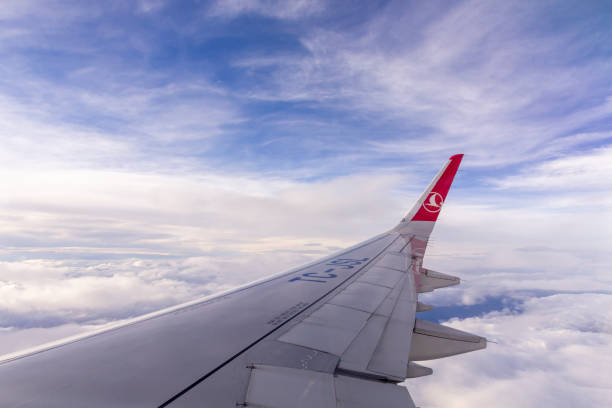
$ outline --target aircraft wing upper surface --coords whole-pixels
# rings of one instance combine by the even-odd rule
[[[408,378],[431,374],[431,370],[414,363],[484,348],[487,342],[484,338],[416,318],[416,313],[431,307],[417,302],[417,294],[460,283],[458,278],[423,268],[422,262],[428,239],[462,158],[458,155],[450,158],[405,218],[392,230],[314,263],[205,300],[193,302],[143,317],[129,324],[17,356],[0,359],[0,407],[228,407],[245,406],[275,408],[288,407],[415,407],[407,389],[396,384]]]

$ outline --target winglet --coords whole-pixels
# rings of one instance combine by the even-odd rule
[[[449,158],[448,160],[421,196],[407,216],[403,219],[401,224],[414,221],[426,221],[432,223],[436,221],[438,216],[445,201],[449,190],[463,157],[463,154],[458,154]]]

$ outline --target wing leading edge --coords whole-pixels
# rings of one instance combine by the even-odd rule
[[[132,324],[51,348],[0,362],[0,405],[25,407],[48,406],[213,407],[251,406],[272,408],[291,407],[415,407],[407,389],[396,385],[406,379],[431,374],[431,369],[418,365],[415,361],[434,359],[485,348],[484,338],[416,318],[416,313],[433,308],[418,301],[418,294],[460,283],[458,278],[423,268],[422,264],[428,240],[463,156],[455,154],[443,167],[406,217],[392,230],[317,262],[216,297],[169,310]]]

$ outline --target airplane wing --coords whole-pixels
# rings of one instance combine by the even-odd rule
[[[291,407],[352,408],[379,407],[415,407],[407,389],[397,384],[409,378],[431,374],[432,370],[414,363],[485,348],[484,338],[416,318],[416,313],[431,307],[419,302],[417,294],[460,283],[458,278],[423,268],[422,263],[428,239],[463,156],[455,155],[449,159],[406,217],[390,231],[316,262],[225,293],[148,315],[126,324],[17,355],[0,358],[0,407],[256,407],[279,408]]]

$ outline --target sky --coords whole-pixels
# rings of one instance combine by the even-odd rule
[[[486,351],[429,362],[434,375],[406,382],[414,401],[426,407],[612,406],[612,181],[612,6],[606,1],[318,1],[228,0],[215,2],[154,0],[89,2],[62,0],[3,1],[0,19],[0,354],[78,333],[240,285],[314,260],[395,226],[450,155],[466,154],[425,257],[425,267],[463,277],[463,284],[422,297],[439,308],[420,316],[493,339]]]

